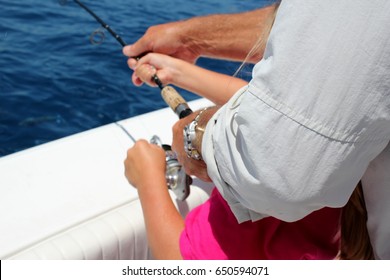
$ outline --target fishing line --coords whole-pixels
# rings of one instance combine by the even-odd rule
[[[114,121],[114,124],[118,126],[135,144],[136,140],[125,127],[118,122]]]

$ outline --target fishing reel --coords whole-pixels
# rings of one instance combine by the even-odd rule
[[[166,157],[166,180],[168,188],[172,190],[177,198],[183,202],[188,196],[190,192],[190,186],[192,183],[192,178],[186,174],[180,163],[178,162],[176,154],[173,152],[170,145],[162,144],[161,140],[158,136],[154,135],[151,139],[149,143],[157,145],[164,149]]]

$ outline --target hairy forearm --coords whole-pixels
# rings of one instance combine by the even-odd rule
[[[184,227],[184,221],[180,214],[175,207],[169,194],[167,188],[158,187],[156,188],[152,186],[162,185],[165,187],[165,176],[151,178],[146,184],[149,184],[138,189],[139,197],[140,198],[145,221],[149,245],[152,251],[153,256],[157,259],[181,259],[179,243],[180,235]]]
[[[264,26],[268,26],[270,17],[274,12],[274,6],[267,7],[244,13],[225,15],[214,15],[192,18],[186,21],[185,24],[180,25],[183,43],[190,49],[202,56],[215,57],[227,59],[243,61],[258,39],[262,35]],[[247,59],[252,62],[258,62],[263,54],[263,48]]]

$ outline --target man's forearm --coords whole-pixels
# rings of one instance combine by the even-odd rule
[[[183,36],[182,40],[186,47],[203,56],[243,61],[249,52],[263,33],[264,27],[269,26],[269,21],[275,10],[274,6],[267,7],[244,13],[233,14],[225,15],[227,14],[205,16],[188,19],[181,27]],[[261,59],[265,48],[261,48],[249,58],[249,61],[256,62]]]

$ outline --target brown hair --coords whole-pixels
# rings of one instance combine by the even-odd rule
[[[341,216],[341,225],[340,252],[338,258],[344,260],[367,260],[374,259],[374,256],[367,228],[367,213],[361,181],[360,181],[351,196],[348,202],[343,208]]]

